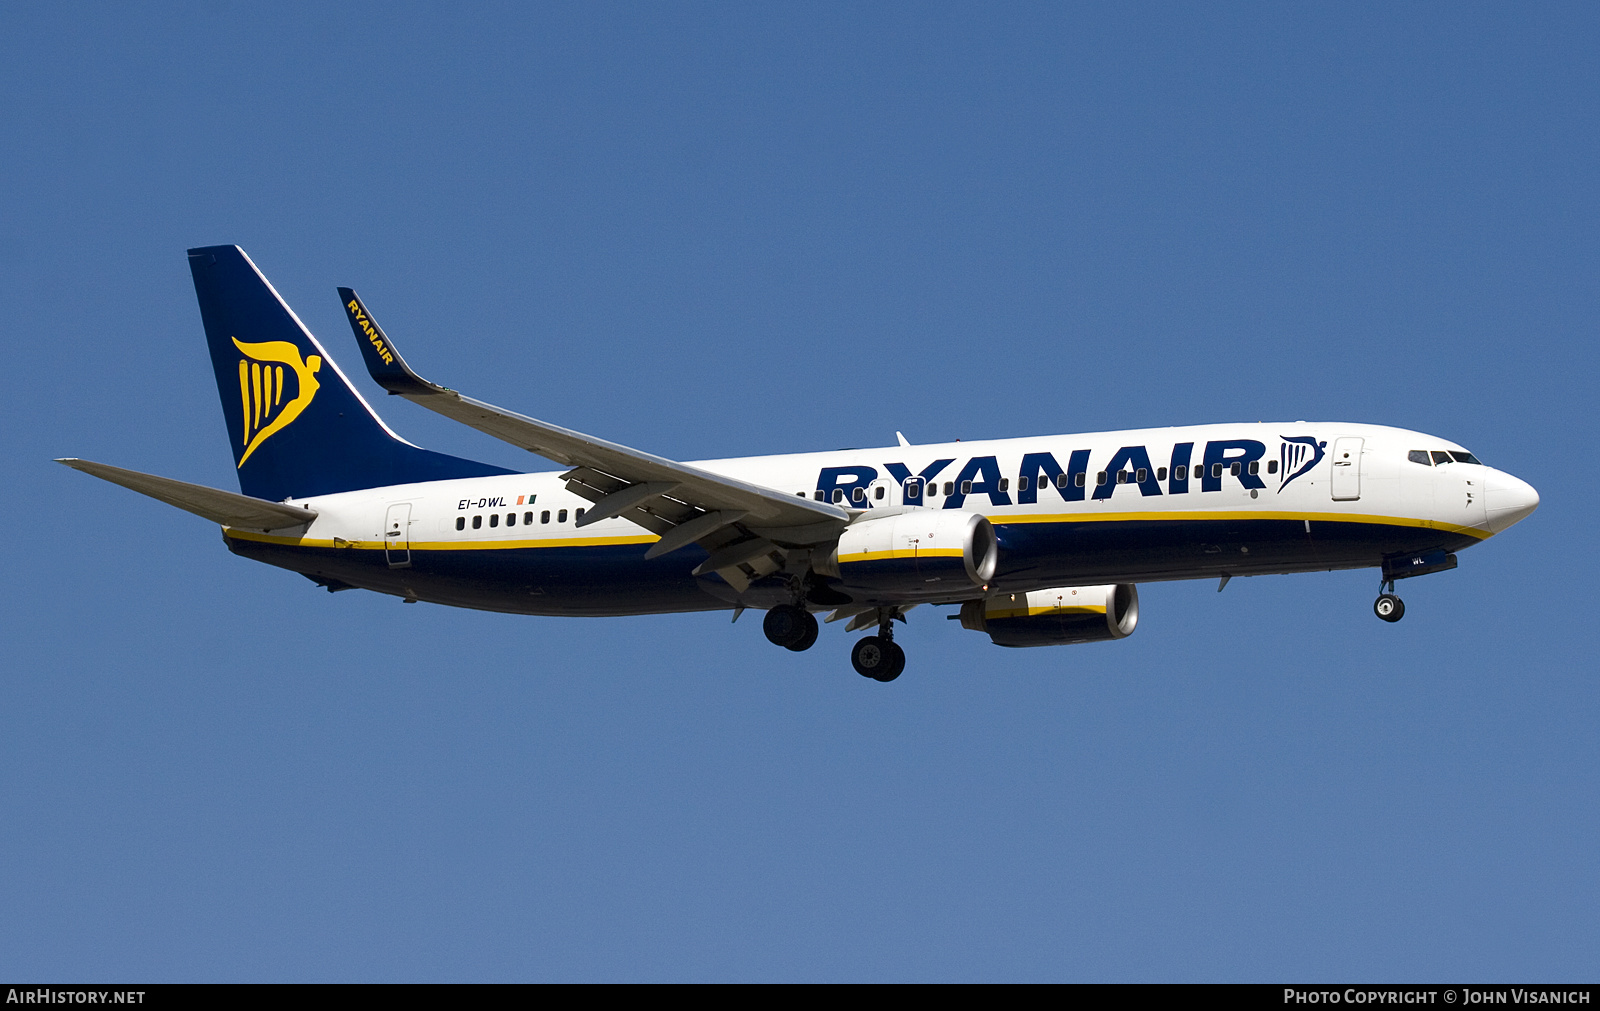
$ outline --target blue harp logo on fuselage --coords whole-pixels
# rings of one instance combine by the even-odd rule
[[[320,386],[314,374],[320,370],[322,359],[317,355],[302,356],[294,344],[284,341],[245,343],[233,337],[233,343],[244,356],[238,363],[243,429],[243,451],[238,463],[240,469],[260,445],[294,421],[311,402]],[[287,385],[292,378],[293,395],[286,399]]]
[[[1290,437],[1280,436],[1280,464],[1283,477],[1279,488],[1279,492],[1295,479],[1312,470],[1324,458],[1326,442],[1307,436]]]

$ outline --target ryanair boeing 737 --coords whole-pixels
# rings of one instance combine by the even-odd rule
[[[360,588],[418,601],[523,614],[618,615],[722,609],[765,611],[764,633],[777,646],[804,651],[818,639],[818,614],[869,633],[851,649],[855,670],[878,681],[893,681],[905,666],[892,626],[921,604],[959,606],[951,618],[1005,646],[1040,646],[1120,639],[1135,631],[1139,582],[1288,573],[1371,567],[1382,571],[1375,614],[1393,623],[1405,613],[1394,581],[1454,568],[1458,553],[1532,514],[1540,499],[1532,487],[1444,439],[1394,428],[1344,423],[1231,424],[1038,437],[859,450],[680,463],[510,412],[419,377],[351,289],[338,289],[372,380],[391,393],[562,465],[561,472],[521,473],[417,448],[391,431],[240,248],[215,245],[188,252],[242,495],[73,458],[62,463],[219,523],[233,553],[298,572],[331,591]]]

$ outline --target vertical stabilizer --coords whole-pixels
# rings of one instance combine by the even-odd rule
[[[399,438],[379,418],[239,246],[191,248],[188,256],[243,494],[273,501],[395,484],[510,473],[505,469],[422,449]]]

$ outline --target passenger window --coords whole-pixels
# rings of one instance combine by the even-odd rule
[[[1428,451],[1413,450],[1408,452],[1408,461],[1425,466],[1433,466]]]
[[[943,494],[947,496],[954,494],[954,482],[950,481],[946,481],[943,485]]]
[[[842,503],[843,499],[843,493],[842,489],[834,488],[832,495],[832,500],[834,504]]]
[[[533,525],[533,513],[530,511],[523,514],[523,525]]]
[[[1124,484],[1128,483],[1129,474],[1128,472],[1119,470],[1116,476],[1116,484]]]
[[[1056,478],[1055,482],[1058,488],[1065,489],[1068,485],[1068,475],[1064,474],[1059,474]],[[1084,474],[1080,472],[1076,476],[1076,485],[1081,488],[1084,484]]]
[[[885,495],[885,489],[882,485],[875,487],[874,498],[881,501]]]
[[[1019,478],[1018,487],[1020,492],[1029,490],[1030,480],[1026,475]]]
[[[824,501],[824,492],[819,489],[814,491],[814,500],[819,501]]]
[[[566,523],[568,515],[568,510],[562,509],[557,512],[557,523]]]
[[[1232,476],[1239,476],[1241,472],[1241,464],[1238,462],[1231,463],[1230,472]]]
[[[465,516],[458,516],[456,519],[455,528],[459,531],[465,528]]]
[[[1257,475],[1259,472],[1259,461],[1250,461],[1248,468],[1248,472],[1252,475]]]
[[[1187,465],[1179,465],[1174,470],[1174,479],[1180,481],[1186,481],[1188,478],[1188,469]]]
[[[1481,465],[1480,461],[1469,452],[1464,452],[1452,451],[1451,455],[1456,462],[1478,465]]]
[[[516,525],[516,513],[508,513],[506,517],[506,525],[509,527]]]
[[[1219,463],[1212,464],[1211,476],[1214,478],[1219,478],[1222,476],[1223,468],[1223,464]]]
[[[492,528],[498,527],[499,523],[499,514],[491,514],[489,518],[489,526]]]
[[[1435,466],[1452,462],[1450,456],[1447,452],[1439,451],[1431,451],[1431,457]]]
[[[961,484],[961,492],[963,495],[967,495],[971,493],[972,483],[971,481],[963,481]]]
[[[1139,468],[1135,477],[1135,481],[1140,484],[1145,483],[1148,478],[1148,470],[1145,468]]]
[[[543,524],[549,524],[551,517],[551,513],[547,510],[541,512],[540,522]]]
[[[1278,461],[1269,461],[1267,467],[1267,472],[1269,475],[1277,473],[1278,467]]]
[[[999,491],[1003,493],[1009,491],[1009,479],[1002,478],[999,482]]]
[[[905,482],[904,487],[904,496],[909,499],[913,499],[920,496],[920,482],[914,479]]]
[[[1103,471],[1098,472],[1096,482],[1097,486],[1103,486],[1107,484],[1107,472]]]
[[[856,487],[852,491],[851,497],[853,502],[860,504],[866,502],[866,492],[864,488],[860,487]]]
[[[475,515],[472,519],[472,529],[480,529],[482,525],[482,515]]]
[[[1074,481],[1075,487],[1081,488],[1085,486],[1086,482],[1086,472],[1078,472],[1075,476]]]
[[[1163,467],[1157,469],[1157,481],[1165,481],[1167,477],[1167,468]]]

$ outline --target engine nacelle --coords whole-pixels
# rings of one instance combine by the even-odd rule
[[[964,603],[959,614],[963,627],[988,633],[995,644],[1010,647],[1025,647],[1071,644],[1124,638],[1134,632],[1138,618],[1138,593],[1133,583],[1080,587],[1062,587],[996,596]]]
[[[998,564],[998,543],[989,519],[975,512],[919,509],[885,517],[857,520],[841,534],[836,548],[817,570],[841,580],[846,587],[901,597],[944,596],[989,584]]]

